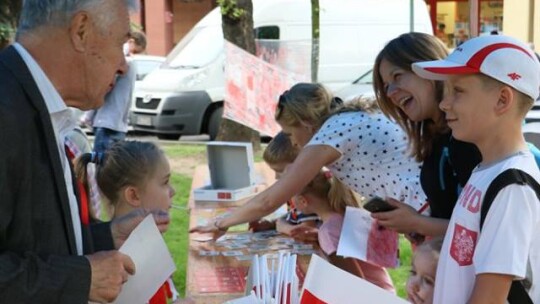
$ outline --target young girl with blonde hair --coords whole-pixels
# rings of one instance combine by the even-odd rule
[[[341,232],[345,210],[347,206],[355,207],[359,207],[354,194],[349,189],[336,179],[332,175],[329,171],[320,171],[311,182],[308,183],[294,198],[297,210],[307,213],[314,213],[318,215],[322,222],[318,229],[318,240],[321,249],[330,263],[352,274],[360,277],[378,286],[391,292],[395,292],[391,279],[384,268],[367,263],[357,259],[341,257],[336,255],[337,248]]]
[[[96,178],[99,189],[110,205],[113,212],[111,216],[113,218],[122,216],[137,208],[157,209],[168,213],[172,205],[172,198],[176,193],[170,182],[171,173],[169,163],[167,158],[161,149],[151,142],[129,141],[122,141],[114,144],[104,153],[95,152],[82,154],[77,160],[75,166],[76,175],[87,188],[87,164],[96,163]],[[191,303],[190,299],[182,300],[177,298],[178,294],[171,279],[168,279],[150,300],[148,304],[166,304],[169,298],[177,301],[173,303]]]

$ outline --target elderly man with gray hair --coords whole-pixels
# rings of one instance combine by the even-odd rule
[[[89,217],[87,206],[79,203],[85,192],[73,180],[66,136],[74,127],[68,106],[86,110],[102,106],[105,94],[113,87],[116,74],[124,74],[126,67],[122,47],[129,37],[129,10],[138,7],[135,0],[24,0],[16,42],[0,54],[0,187],[0,296],[2,303],[64,303],[111,302],[118,296],[123,284],[135,270],[132,259],[116,250],[148,212],[139,210],[121,219],[108,223],[99,223]],[[154,214],[158,226],[162,227],[170,220],[166,215]]]

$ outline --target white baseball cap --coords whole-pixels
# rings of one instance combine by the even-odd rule
[[[540,64],[532,49],[526,44],[512,37],[501,35],[489,35],[474,38],[467,41],[458,47],[445,59],[441,60],[413,63],[412,68],[415,73],[423,78],[435,80],[446,80],[450,75],[463,74],[473,74],[480,73],[486,75],[510,86],[518,91],[530,96],[533,100],[537,99],[540,93]]]

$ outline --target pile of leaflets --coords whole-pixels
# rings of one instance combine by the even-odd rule
[[[278,252],[277,259],[272,257],[270,258],[266,255],[259,256],[254,254],[246,283],[246,297],[226,302],[232,304],[252,303],[257,304],[286,304],[299,303],[299,281],[296,272],[297,255],[286,252]]]

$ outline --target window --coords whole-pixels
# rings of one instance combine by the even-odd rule
[[[260,39],[279,40],[280,34],[279,27],[277,26],[262,26],[255,29],[255,39]]]

